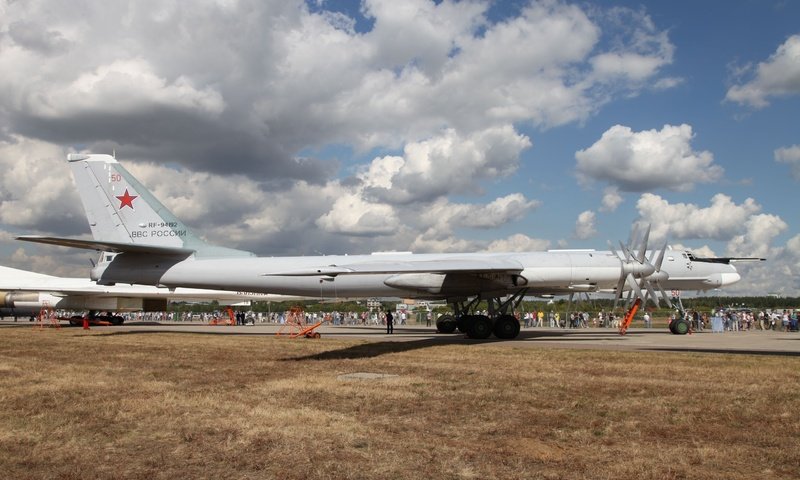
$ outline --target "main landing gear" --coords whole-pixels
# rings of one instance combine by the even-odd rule
[[[527,290],[524,289],[504,299],[495,297],[487,299],[488,305],[488,315],[476,313],[476,308],[481,299],[478,295],[471,300],[459,301],[451,301],[455,315],[442,315],[437,321],[437,330],[442,333],[453,333],[457,329],[473,339],[487,339],[493,334],[499,339],[508,340],[516,338],[520,331],[520,324],[516,317],[510,313],[520,304]]]

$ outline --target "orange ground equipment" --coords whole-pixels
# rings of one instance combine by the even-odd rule
[[[642,302],[640,298],[637,298],[631,307],[626,314],[620,326],[619,331],[620,335],[625,335],[630,325]]]
[[[285,319],[285,323],[281,327],[275,335],[280,336],[286,335],[292,338],[304,337],[305,338],[321,338],[321,333],[314,331],[325,322],[323,320],[310,325],[305,322],[305,315],[302,307],[296,306],[290,309]]]
[[[208,325],[236,325],[236,321],[235,314],[231,307],[226,307],[226,311],[228,315],[228,319],[223,316],[222,318],[215,318],[210,321]]]
[[[55,313],[54,309],[45,301],[41,308],[35,324],[34,325],[34,329],[42,329],[45,327],[51,327],[59,329],[61,328],[60,322]]]

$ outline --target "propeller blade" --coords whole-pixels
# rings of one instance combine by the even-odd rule
[[[662,297],[669,308],[673,308],[673,304],[663,287],[659,284],[661,283],[656,283],[656,284],[660,291],[662,295]]]
[[[634,223],[629,236],[628,240],[627,245],[631,247],[631,249],[634,244],[634,243],[638,243],[638,235],[639,225],[638,223]]]
[[[628,262],[630,261],[632,256],[630,253],[629,249],[620,241],[619,242],[620,246],[623,253],[625,257],[625,261]]]
[[[644,295],[639,286],[632,275],[626,275],[626,281],[630,289],[633,294],[644,302],[645,300]]]
[[[653,264],[656,268],[656,272],[660,272],[661,271],[661,267],[664,259],[667,246],[666,240],[659,254],[659,255],[656,260]]]
[[[623,273],[620,277],[620,279],[617,285],[615,292],[615,299],[613,308],[614,310],[617,308],[619,300],[622,299],[625,280],[626,275]]]
[[[660,306],[658,296],[657,296],[655,291],[652,286],[650,281],[644,280],[643,281],[645,287],[646,287],[648,295],[652,299],[654,304],[658,309]]]
[[[646,257],[646,253],[649,236],[651,227],[652,226],[648,225],[641,242],[640,247],[638,258],[637,258],[640,264],[644,264]]]

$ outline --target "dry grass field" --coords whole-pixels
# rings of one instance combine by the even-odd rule
[[[457,479],[576,478],[599,479],[741,479],[800,478],[800,360],[796,357],[632,352],[519,348],[467,341],[443,345],[417,341],[400,343],[347,340],[287,340],[269,336],[115,332],[111,329],[34,331],[29,328],[0,329],[0,468],[3,478],[94,478]],[[374,380],[339,378],[355,371],[398,375]]]

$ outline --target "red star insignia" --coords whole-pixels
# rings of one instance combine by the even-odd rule
[[[134,210],[133,203],[132,205],[134,199],[138,198],[138,195],[130,195],[127,188],[126,189],[123,195],[115,196],[120,202],[119,210],[126,206]]]

